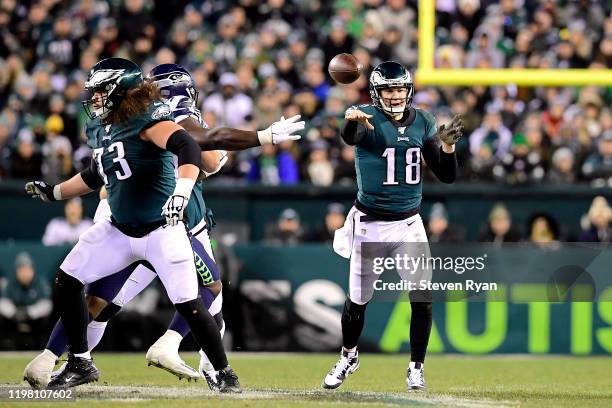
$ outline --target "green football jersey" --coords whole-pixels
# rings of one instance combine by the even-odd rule
[[[355,146],[355,163],[358,187],[358,201],[366,207],[386,213],[402,213],[418,208],[421,203],[422,194],[421,173],[421,151],[426,140],[436,134],[437,130],[434,118],[431,114],[415,108],[414,120],[405,126],[384,113],[374,105],[360,105],[358,109],[373,116],[368,121],[374,126],[374,130],[366,129],[366,134]]]
[[[176,182],[176,175],[172,153],[140,138],[141,131],[159,121],[174,120],[169,106],[161,102],[153,102],[144,114],[130,120],[124,124],[102,125],[98,119],[90,120],[87,124],[86,132],[88,143],[93,150],[93,159],[97,164],[99,172],[106,186],[111,213],[117,222],[134,226],[152,223],[162,219],[161,212],[163,205],[174,190]]]

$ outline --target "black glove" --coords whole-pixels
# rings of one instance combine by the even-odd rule
[[[54,185],[50,185],[43,181],[35,181],[33,182],[28,182],[25,186],[26,193],[30,195],[33,198],[38,198],[45,202],[57,201],[54,195]]]
[[[463,136],[464,126],[463,120],[459,114],[456,114],[452,119],[447,125],[441,125],[438,130],[438,134],[441,141],[449,145],[455,144]]]

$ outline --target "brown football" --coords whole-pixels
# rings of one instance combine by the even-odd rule
[[[361,73],[361,65],[358,61],[352,54],[344,53],[335,56],[330,62],[328,68],[328,72],[334,81],[344,84],[349,84],[358,79]]]

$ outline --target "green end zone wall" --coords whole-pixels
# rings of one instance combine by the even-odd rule
[[[338,349],[340,342],[340,318],[348,282],[348,261],[334,254],[330,248],[322,245],[303,245],[291,247],[268,246],[252,244],[233,247],[233,252],[243,265],[237,280],[226,286],[225,291],[237,290],[239,295],[227,296],[234,304],[224,306],[238,308],[243,333],[245,349],[278,351],[293,350],[329,351]],[[521,303],[495,302],[481,303],[451,302],[434,304],[434,323],[429,348],[431,352],[471,353],[475,354],[496,353],[526,353],[543,354],[550,353],[583,355],[612,353],[612,302],[594,302],[554,303],[543,302]],[[402,302],[373,303],[368,306],[366,322],[361,344],[363,350],[390,352],[404,352],[409,350],[410,303]],[[36,243],[0,244],[0,276],[12,273],[14,258],[19,251],[26,250],[32,254],[37,270],[50,280],[69,248],[65,247],[48,248]],[[605,290],[605,299],[612,299],[612,286]]]
[[[612,189],[595,189],[584,184],[568,187],[554,187],[543,185],[512,187],[487,184],[463,183],[444,185],[433,182],[425,182],[422,215],[427,218],[430,207],[436,200],[446,204],[451,223],[463,225],[468,240],[475,241],[493,205],[499,201],[506,203],[512,213],[514,224],[524,231],[529,217],[536,212],[546,212],[555,217],[563,227],[565,233],[577,234],[581,216],[587,212],[593,197],[604,194],[612,202]],[[250,226],[250,240],[260,240],[264,235],[267,225],[274,222],[284,208],[293,207],[299,212],[304,222],[311,227],[322,222],[328,203],[338,201],[350,207],[356,194],[353,187],[335,186],[325,188],[306,185],[272,187],[268,186],[218,186],[211,184],[204,187],[206,203],[212,208],[219,222],[238,222]],[[40,240],[46,225],[51,218],[62,215],[63,203],[44,204],[25,196],[23,182],[0,182],[0,240]],[[97,202],[96,193],[84,197],[86,215],[93,216]]]

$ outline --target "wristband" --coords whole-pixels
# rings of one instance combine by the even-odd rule
[[[56,201],[58,201],[63,200],[63,199],[61,191],[60,184],[58,184],[53,187],[53,196]]]
[[[264,130],[258,131],[257,130],[257,134],[260,145],[271,144],[273,143],[273,140],[271,127],[268,128]]]
[[[179,178],[176,182],[175,191],[174,189],[173,195],[179,195],[188,198],[190,197],[192,190],[195,184],[195,180],[188,178]]]

